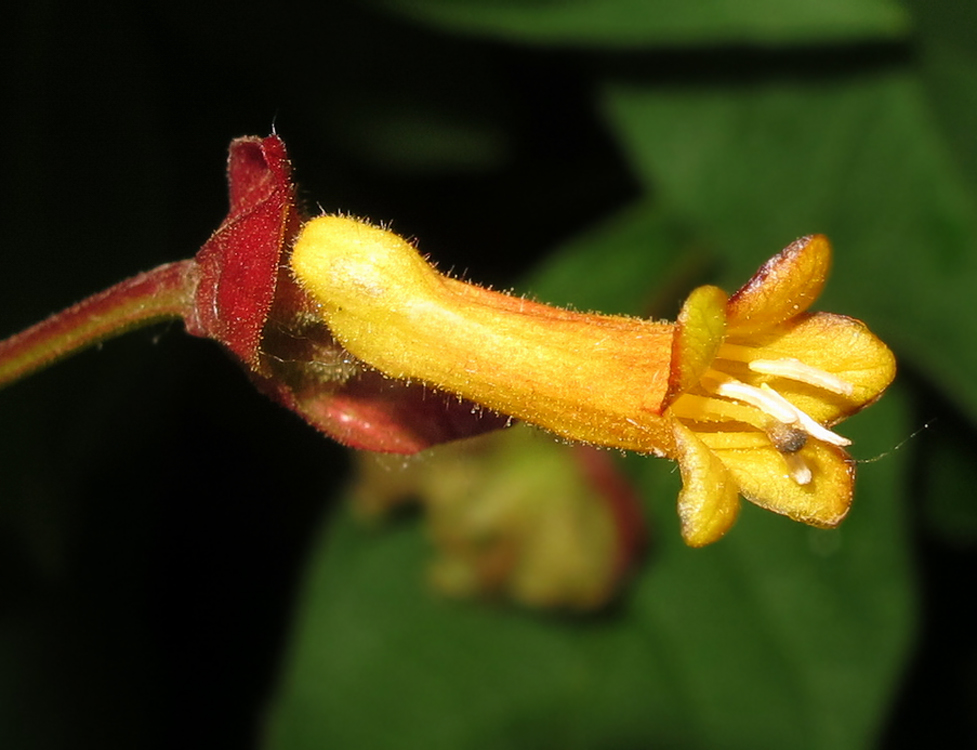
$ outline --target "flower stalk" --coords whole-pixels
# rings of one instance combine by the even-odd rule
[[[115,285],[7,339],[0,342],[0,389],[81,350],[131,330],[167,320],[181,320],[192,312],[195,277],[192,261],[182,261],[164,265]]]

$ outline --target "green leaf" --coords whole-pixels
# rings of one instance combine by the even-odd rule
[[[977,50],[973,43],[973,30],[977,24],[977,5],[970,3],[934,3],[923,0],[910,0],[906,3],[912,14],[915,28],[916,52],[923,83],[939,124],[945,133],[955,158],[973,184],[977,186],[977,144],[973,136],[977,126]]]
[[[365,163],[388,170],[412,175],[464,171],[486,171],[502,163],[509,155],[510,146],[504,131],[486,118],[469,118],[457,113],[439,113],[415,104],[397,104],[386,101],[371,103],[359,102],[334,128],[343,132],[337,134]]]
[[[689,3],[684,0],[378,0],[381,7],[454,30],[534,43],[586,46],[633,47],[648,45],[687,45],[747,43],[770,45],[870,39],[897,39],[908,32],[907,16],[899,4],[890,0],[716,0]]]
[[[727,538],[703,551],[683,547],[674,508],[677,479],[668,462],[636,457],[627,463],[647,499],[657,525],[653,554],[619,611],[597,619],[540,618],[500,609],[448,604],[425,591],[420,578],[428,547],[417,525],[405,524],[377,533],[359,527],[340,509],[325,527],[310,565],[285,673],[269,719],[266,748],[370,747],[399,749],[672,747],[849,748],[869,746],[883,719],[911,637],[913,600],[905,541],[904,456],[866,465],[860,478],[854,510],[840,531],[818,531],[749,507]],[[871,453],[890,447],[905,432],[905,401],[898,391],[850,426],[861,450]]]
[[[918,78],[901,68],[826,78],[769,78],[756,83],[722,83],[712,79],[682,88],[659,86],[641,79],[615,82],[606,86],[606,111],[645,182],[731,260],[730,269],[739,281],[758,262],[801,234],[827,232],[836,246],[835,271],[820,307],[860,317],[896,348],[902,359],[921,370],[977,419],[977,319],[970,312],[973,291],[977,284],[977,195],[959,170],[931,112]]]

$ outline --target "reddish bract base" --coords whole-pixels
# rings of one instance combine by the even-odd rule
[[[506,418],[486,412],[471,402],[437,396],[426,388],[387,379],[350,358],[312,313],[316,304],[295,284],[288,269],[287,254],[303,219],[296,203],[295,188],[284,143],[276,134],[265,138],[245,137],[231,142],[228,164],[230,207],[228,216],[195,257],[193,311],[185,320],[188,332],[219,341],[244,364],[258,388],[336,441],[351,447],[380,452],[413,453],[431,446],[504,426]]]

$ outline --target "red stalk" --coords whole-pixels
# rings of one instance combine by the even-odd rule
[[[187,318],[193,311],[193,299],[197,278],[193,259],[163,265],[124,281],[88,298],[5,340],[0,342],[0,389],[77,351],[134,329],[165,320]]]

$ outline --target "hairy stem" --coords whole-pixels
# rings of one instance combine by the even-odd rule
[[[104,340],[134,329],[165,320],[187,318],[193,316],[193,300],[196,278],[194,261],[187,260],[163,265],[126,280],[84,300],[5,340],[0,342],[0,389],[61,359]]]

